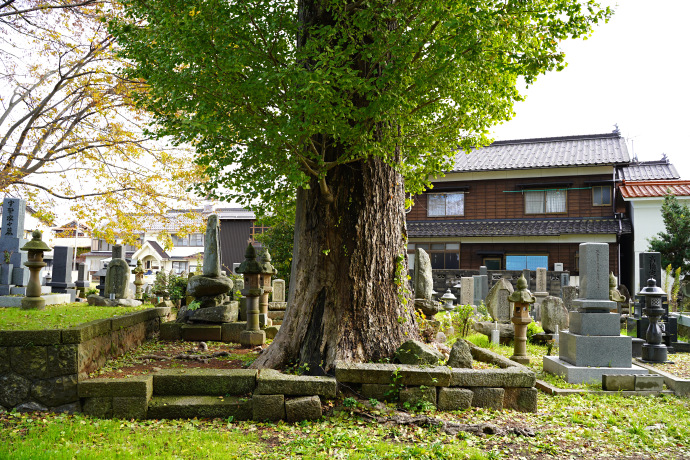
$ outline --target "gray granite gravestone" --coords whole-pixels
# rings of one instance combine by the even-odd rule
[[[568,311],[572,311],[576,309],[573,304],[573,301],[577,298],[578,294],[578,288],[575,286],[562,286],[561,296],[565,306]]]
[[[75,284],[80,291],[81,296],[83,297],[86,289],[90,288],[90,283],[88,279],[88,272],[85,263],[78,263],[78,278]]]
[[[219,228],[218,216],[215,213],[208,216],[205,239],[205,243],[203,265],[203,275],[209,277],[217,277],[221,275]]]
[[[49,283],[54,293],[66,293],[68,289],[72,289],[76,286],[72,281],[73,247],[57,246],[54,249],[52,276],[51,282]]]
[[[27,260],[27,253],[19,249],[28,241],[23,238],[25,213],[26,204],[24,200],[13,198],[4,198],[3,203],[2,224],[0,236],[0,262],[3,266],[2,273],[0,273],[2,280],[0,284],[0,295],[9,295],[11,287],[16,286],[26,286],[29,278],[29,272],[24,265]],[[9,259],[8,263],[5,259]]]
[[[482,295],[482,280],[481,275],[473,275],[473,305],[479,305],[485,299]]]
[[[417,248],[415,252],[413,289],[414,287],[414,303],[416,308],[424,313],[428,318],[433,319],[435,314],[439,312],[441,307],[439,302],[435,301],[432,296],[433,288],[433,282],[431,262],[429,255],[423,249]]]
[[[539,266],[536,270],[536,289],[533,295],[535,298],[535,302],[532,309],[532,314],[536,321],[541,321],[541,305],[544,300],[549,294],[547,286],[547,269]]]
[[[578,310],[569,312],[569,331],[560,331],[559,336],[559,357],[549,356],[544,357],[543,366],[545,372],[563,376],[568,383],[599,382],[603,374],[647,374],[648,371],[632,364],[632,338],[620,335],[620,314],[611,312],[616,306],[616,302],[609,300],[609,249],[607,243],[584,243],[579,246],[580,262],[580,286],[579,297],[572,302]]]
[[[461,277],[461,282],[460,305],[472,305],[474,301],[474,281],[473,277]]]
[[[512,310],[508,298],[514,291],[512,284],[507,279],[501,278],[496,282],[487,295],[486,300],[487,309],[493,320],[503,322],[509,322],[511,317]]]
[[[479,273],[480,278],[481,276],[481,299],[485,301],[486,298],[488,294],[489,289],[488,286],[488,271],[486,266],[480,266]]]
[[[105,279],[105,296],[108,300],[113,293],[115,299],[127,299],[131,297],[129,292],[130,276],[130,268],[123,256],[123,250],[122,245],[117,244],[112,246],[112,258],[107,267]]]

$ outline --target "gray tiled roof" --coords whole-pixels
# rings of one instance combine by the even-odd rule
[[[638,181],[661,180],[670,180],[679,179],[680,176],[674,166],[667,160],[661,160],[659,161],[650,161],[631,164],[620,168],[620,178],[625,181]]]
[[[520,219],[486,220],[436,221],[407,221],[408,234],[409,238],[430,237],[463,237],[536,236],[557,236],[565,234],[618,234],[631,233],[632,227],[629,219],[618,220],[613,218],[565,218],[561,219]]]
[[[625,164],[630,160],[625,140],[617,133],[602,134],[503,141],[497,141],[486,147],[472,151],[467,154],[461,151],[456,155],[455,164],[453,171],[459,172],[564,167]]]

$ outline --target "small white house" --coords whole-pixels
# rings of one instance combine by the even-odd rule
[[[634,257],[635,293],[639,287],[639,253],[649,251],[649,239],[661,232],[666,231],[661,212],[664,196],[668,193],[675,195],[680,202],[690,206],[690,181],[684,180],[658,180],[656,181],[638,181],[625,183],[619,187],[622,198],[629,203],[630,215],[634,230]]]

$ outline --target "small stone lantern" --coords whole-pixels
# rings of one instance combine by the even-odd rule
[[[247,311],[247,325],[246,329],[240,333],[240,343],[244,346],[254,346],[264,344],[266,339],[265,332],[260,329],[259,320],[259,299],[263,292],[261,285],[261,275],[262,269],[261,264],[257,261],[256,250],[250,243],[245,251],[245,258],[236,271],[244,276],[244,288],[241,293],[246,297]]]
[[[521,364],[530,364],[530,358],[526,351],[526,343],[527,339],[526,334],[527,326],[533,321],[529,313],[530,308],[530,304],[534,303],[536,299],[527,288],[527,282],[523,274],[517,281],[517,290],[512,293],[508,298],[509,301],[514,303],[514,308],[513,315],[511,319],[514,325],[514,354],[510,359]]]
[[[657,287],[655,278],[650,278],[647,283],[647,286],[637,294],[645,298],[645,307],[643,312],[649,317],[649,325],[646,334],[646,343],[642,345],[642,361],[660,363],[667,362],[667,349],[666,345],[662,343],[663,335],[663,330],[659,322],[660,318],[664,313],[662,302],[662,297],[666,295],[664,291]]]
[[[142,287],[144,284],[144,272],[140,258],[139,260],[138,258],[136,268],[131,272],[136,276],[133,283],[135,286],[135,300],[142,300]]]
[[[21,309],[32,309],[45,310],[45,299],[41,297],[41,285],[39,277],[40,270],[47,265],[43,260],[43,253],[52,250],[41,238],[43,234],[38,230],[32,231],[32,240],[26,243],[21,249],[28,252],[28,260],[23,264],[28,267],[30,274],[25,296],[22,300],[21,305]]]
[[[271,280],[273,275],[277,274],[277,270],[271,265],[271,256],[267,249],[264,249],[260,260],[261,268],[260,282],[263,292],[260,298],[260,311],[259,322],[261,327],[272,325],[272,321],[268,317],[269,295],[273,290]]]
[[[449,311],[454,309],[453,301],[457,300],[457,297],[453,295],[450,289],[448,289],[445,294],[440,298],[444,302],[443,306],[446,311]]]

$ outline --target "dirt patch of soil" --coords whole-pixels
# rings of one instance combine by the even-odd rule
[[[652,367],[671,374],[679,378],[690,379],[690,353],[673,353],[675,354],[668,353],[668,363],[659,363],[651,364]],[[648,362],[647,365],[651,365]]]
[[[107,360],[103,367],[89,375],[89,378],[121,378],[136,375],[145,375],[165,369],[203,368],[220,369],[240,369],[248,367],[258,356],[262,348],[243,348],[238,344],[218,342],[204,342],[205,348],[200,342],[166,341],[153,340],[145,343],[136,349],[117,358]]]

